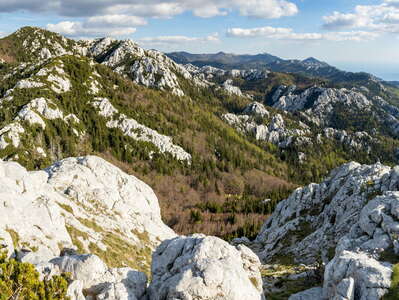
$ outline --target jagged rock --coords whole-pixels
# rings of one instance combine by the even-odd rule
[[[380,299],[386,292],[390,288],[392,271],[392,265],[388,263],[380,262],[376,260],[364,253],[356,253],[347,251],[343,251],[340,255],[336,256],[328,265],[326,268],[324,281],[323,294],[324,299],[340,299],[344,300],[359,299]]]
[[[6,148],[10,143],[11,141],[11,145],[16,148],[20,145],[20,135],[24,133],[25,131],[23,127],[17,122],[14,122],[0,129],[0,148],[1,150]]]
[[[174,237],[175,233],[162,222],[157,199],[152,189],[136,178],[128,175],[102,159],[93,156],[66,159],[56,163],[44,171],[29,172],[17,163],[0,161],[0,198],[2,199],[0,213],[0,236],[2,243],[7,244],[10,255],[15,246],[21,260],[35,264],[46,263],[53,257],[57,257],[63,247],[74,248],[78,247],[89,252],[95,245],[96,253],[100,254],[106,251],[116,251],[109,239],[115,239],[119,244],[132,249],[132,262],[135,249],[143,249],[137,258],[137,266],[145,270],[150,262],[140,255],[153,249],[164,239]]]
[[[269,111],[266,109],[264,105],[258,102],[253,102],[250,104],[244,109],[243,114],[248,115],[257,115],[261,117],[269,117],[270,115]]]
[[[291,112],[302,111],[307,118],[318,125],[329,126],[331,122],[332,113],[333,113],[335,105],[340,104],[347,106],[349,109],[359,111],[369,111],[373,103],[361,93],[346,89],[323,88],[315,87],[309,88],[302,92],[297,92],[296,86],[292,86],[288,87],[284,86],[280,86],[274,93],[272,97],[272,101],[271,105],[276,108]]]
[[[306,187],[298,189],[287,199],[279,203],[271,218],[266,222],[257,238],[257,242],[261,243],[264,247],[260,255],[264,260],[270,260],[277,254],[290,256],[299,261],[310,263],[314,262],[321,252],[323,257],[331,256],[327,252],[335,248],[339,240],[349,232],[360,216],[361,211],[372,196],[384,191],[395,190],[399,187],[399,169],[376,164],[370,166],[350,163],[335,169],[325,181],[319,184],[311,184]]]
[[[70,300],[86,300],[83,294],[83,284],[82,282],[78,280],[74,280],[69,284],[66,296],[70,298]]]
[[[391,283],[392,267],[391,263],[384,261],[384,253],[399,254],[398,241],[399,221],[399,167],[392,168],[378,164],[368,166],[355,163],[349,163],[333,171],[327,180],[319,184],[312,184],[304,188],[297,189],[288,199],[279,203],[271,218],[266,222],[256,240],[263,247],[259,254],[264,260],[269,261],[282,256],[290,257],[297,262],[313,263],[320,258],[328,263],[324,274],[323,299],[338,299],[342,300],[365,299],[379,299],[389,290]]]
[[[143,295],[145,291],[147,282],[147,278],[145,274],[129,268],[111,269],[106,266],[97,256],[88,254],[89,255],[82,255],[64,256],[50,260],[50,262],[59,268],[61,272],[70,274],[72,279],[81,283],[82,289],[88,295],[97,299],[114,299],[121,300],[140,299]]]
[[[239,87],[233,86],[233,81],[230,79],[229,79],[225,81],[222,86],[223,88],[228,94],[232,95],[243,96],[243,95]]]
[[[264,299],[262,292],[262,284],[259,270],[260,262],[254,253],[244,246],[234,247],[215,237],[206,237],[202,235],[195,235],[190,237],[180,237],[163,242],[154,254],[152,267],[153,279],[149,287],[149,299],[153,300],[162,299],[221,299],[237,300],[248,299]]]
[[[113,106],[107,98],[96,98],[92,105],[99,109],[99,113],[104,117],[111,118],[106,124],[110,128],[118,128],[126,135],[136,140],[149,142],[155,145],[161,153],[169,153],[178,160],[186,161],[191,164],[191,155],[185,151],[182,147],[173,144],[172,138],[158,133],[158,132],[139,123],[135,120],[123,114],[120,114],[118,120],[111,117],[118,114],[118,111]]]
[[[192,76],[184,67],[177,64],[162,53],[154,50],[144,50],[131,40],[119,41],[105,38],[96,40],[89,45],[88,53],[95,57],[100,58],[100,62],[112,68],[117,72],[128,76],[136,83],[149,87],[153,87],[165,90],[169,90],[173,93],[179,96],[183,96],[184,92],[180,86],[178,75],[188,80],[193,80]],[[198,79],[193,82],[199,83]]]
[[[333,128],[325,128],[323,132],[326,137],[330,139],[334,139],[338,141],[342,144],[346,145],[356,150],[358,150],[367,149],[367,153],[368,152],[372,151],[369,145],[373,140],[373,138],[366,132],[356,132],[351,134],[347,132],[344,130],[337,130]]]
[[[244,109],[242,115],[237,115],[229,113],[222,116],[225,122],[245,134],[253,135],[258,141],[266,141],[277,145],[281,148],[286,148],[294,143],[301,145],[311,144],[313,142],[306,137],[311,133],[307,128],[307,126],[302,123],[297,123],[299,129],[289,129],[286,125],[283,116],[280,114],[276,114],[271,117],[269,112],[262,103],[253,102]],[[263,124],[259,125],[255,122],[254,116],[258,116],[266,120],[270,118],[268,126]]]

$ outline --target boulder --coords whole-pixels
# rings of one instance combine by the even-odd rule
[[[323,291],[323,295],[325,299],[349,300],[358,299],[380,299],[387,291],[391,286],[392,265],[385,262],[380,262],[364,253],[358,253],[345,251],[338,255],[327,265],[325,273]]]
[[[188,237],[179,237],[162,243],[153,255],[152,271],[153,279],[149,287],[149,300],[171,299],[179,299],[183,300],[194,299],[216,299],[221,300],[264,299],[262,291],[262,282],[259,270],[260,262],[256,255],[248,248],[244,246],[235,247],[218,238],[201,235],[195,235]]]
[[[138,300],[144,295],[147,284],[147,278],[145,274],[129,268],[108,268],[100,258],[95,255],[89,254],[84,255],[80,255],[64,256],[56,258],[49,262],[59,268],[62,273],[69,273],[74,281],[76,286],[69,288],[74,290],[74,294],[79,295],[79,286],[81,291],[84,291],[86,295],[94,299],[125,300]]]

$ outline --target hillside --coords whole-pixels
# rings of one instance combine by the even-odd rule
[[[277,71],[266,68],[234,68],[227,66],[245,61],[249,66],[253,58],[222,53],[200,56],[201,64],[195,65],[189,61],[198,57],[185,53],[180,65],[161,52],[143,49],[133,41],[101,38],[90,41],[75,41],[39,28],[25,27],[0,40],[0,206],[0,270],[13,265],[11,272],[0,271],[0,288],[10,285],[12,270],[23,269],[42,290],[60,286],[60,299],[82,300],[86,299],[123,300],[200,299],[241,300],[248,294],[250,299],[377,299],[397,293],[398,170],[399,154],[399,89],[368,74],[333,72],[341,80],[322,74],[335,68],[313,58],[302,61],[284,61],[264,53],[255,58],[273,65],[303,66],[292,72],[284,67]],[[208,65],[209,59],[219,59],[224,62],[217,67]]]
[[[7,46],[14,40],[15,53],[23,53],[32,48],[48,53],[47,57],[17,55],[1,68],[1,119],[0,139],[1,157],[18,161],[30,169],[39,169],[65,157],[92,154],[100,155],[128,172],[137,176],[153,187],[160,199],[163,217],[166,223],[179,233],[201,232],[226,237],[245,235],[253,236],[267,214],[272,211],[276,202],[287,196],[289,191],[296,185],[320,180],[333,168],[346,161],[354,159],[367,164],[379,161],[390,164],[397,162],[396,150],[399,146],[391,131],[396,123],[395,109],[384,104],[390,112],[391,123],[382,125],[381,121],[384,116],[373,118],[359,128],[354,128],[349,124],[327,124],[334,129],[327,129],[298,112],[286,113],[267,106],[268,116],[263,118],[255,116],[247,122],[248,133],[241,131],[225,117],[246,112],[255,98],[267,105],[281,84],[298,86],[298,93],[317,85],[333,87],[322,79],[314,79],[295,74],[247,72],[240,74],[210,68],[204,76],[204,70],[188,69],[175,63],[159,52],[144,50],[133,42],[104,39],[77,42],[37,28],[28,27],[0,40],[3,53],[12,53]],[[280,126],[282,121],[289,130],[270,133],[273,138],[252,135],[252,130],[263,130],[263,126]],[[397,100],[388,93],[380,94],[393,103]],[[281,147],[283,139],[298,139]],[[377,122],[376,132],[371,129],[369,122]],[[337,110],[336,122],[343,113]],[[237,87],[242,93],[233,93]]]

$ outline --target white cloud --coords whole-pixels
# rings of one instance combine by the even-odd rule
[[[260,18],[278,18],[286,16],[290,16],[294,15],[298,13],[298,8],[294,3],[283,0],[234,0],[235,4],[238,8],[241,15],[246,16]]]
[[[147,24],[147,22],[144,18],[135,16],[123,15],[105,15],[103,16],[97,16],[88,18],[86,22],[84,23],[90,26],[96,26],[101,27],[105,26],[118,27],[127,27],[142,26]]]
[[[177,15],[181,14],[185,11],[184,7],[180,4],[175,2],[171,2],[151,3],[150,2],[143,4],[137,3],[133,3],[136,1],[132,1],[132,3],[126,3],[107,6],[104,10],[105,13],[118,14],[126,14],[143,17],[160,18],[170,18]]]
[[[195,15],[201,17],[210,17],[224,15],[237,10],[241,15],[246,16],[260,18],[277,18],[295,15],[298,11],[297,6],[288,0],[82,0],[0,0],[0,11],[7,12],[22,10],[37,12],[50,11],[62,16],[77,17],[89,17],[113,14],[125,14],[137,16],[152,17],[172,17],[183,12],[190,11]]]
[[[361,41],[372,40],[379,36],[377,33],[365,31],[332,32],[326,33],[298,33],[294,32],[292,28],[277,28],[268,26],[266,27],[252,28],[248,29],[238,28],[231,28],[227,30],[227,37],[261,37],[271,39],[283,40],[306,41],[316,41],[320,40],[335,41]]]
[[[152,45],[150,46],[159,45],[163,45],[174,44],[172,45],[181,44],[185,44],[194,42],[198,43],[198,42],[202,43],[209,42],[218,42],[220,41],[219,37],[217,33],[204,37],[200,37],[176,36],[165,36],[151,37],[147,37],[139,39],[139,43],[140,42],[145,45]]]
[[[56,24],[48,24],[47,29],[51,31],[57,32],[64,35],[72,37],[87,37],[110,36],[123,36],[133,34],[136,30],[136,28],[130,27],[113,27],[107,28],[102,26],[98,27],[92,27],[88,25],[90,24],[79,22],[64,21]]]
[[[331,15],[323,17],[324,23],[323,27],[330,30],[345,29],[360,29],[370,31],[377,33],[399,33],[399,0],[386,0],[378,5],[359,5],[355,7],[353,12],[349,13],[345,13],[335,12]]]

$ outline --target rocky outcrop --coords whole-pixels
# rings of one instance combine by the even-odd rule
[[[135,82],[144,86],[157,88],[163,90],[169,90],[177,96],[182,96],[185,94],[180,85],[178,76],[194,82],[201,85],[200,79],[194,80],[189,72],[183,67],[174,62],[162,53],[154,50],[145,50],[131,40],[119,41],[108,38],[102,38],[94,41],[88,44],[88,54],[94,57],[97,61],[110,67],[116,71],[129,77]]]
[[[56,163],[44,171],[29,172],[15,162],[0,162],[0,195],[2,199],[0,213],[0,236],[10,249],[17,249],[20,256],[29,255],[25,259],[36,264],[46,262],[59,255],[62,248],[74,248],[84,252],[91,252],[107,258],[106,253],[118,255],[122,246],[132,251],[118,260],[105,262],[112,264],[129,265],[142,270],[148,270],[150,263],[149,255],[160,241],[175,236],[174,232],[162,222],[157,198],[151,188],[136,178],[125,173],[98,157],[89,156],[85,157],[66,159]]]
[[[0,214],[0,239],[2,246],[18,259],[35,265],[42,279],[67,272],[71,274],[71,282],[68,292],[72,300],[91,299],[113,299],[124,300],[141,299],[146,291],[147,277],[136,269],[145,270],[149,261],[145,251],[150,251],[163,240],[174,237],[174,232],[162,223],[157,200],[151,189],[133,176],[129,176],[100,158],[90,157],[69,158],[56,163],[44,171],[29,172],[15,162],[0,162],[0,196],[2,200]],[[198,235],[191,237],[181,237],[164,241],[153,255],[152,270],[152,282],[148,292],[150,299],[171,299],[178,296],[188,300],[194,296],[200,299],[262,299],[262,283],[259,271],[260,262],[256,255],[244,246],[234,247],[217,238]],[[77,254],[77,250],[96,254]],[[135,264],[135,268],[127,267]],[[110,260],[114,255],[116,260]]]
[[[331,126],[331,118],[336,105],[342,105],[346,106],[348,110],[363,111],[369,111],[373,103],[362,94],[353,90],[315,87],[310,88],[299,92],[296,86],[279,86],[271,98],[271,106],[280,109],[291,112],[301,111],[308,119],[318,125],[327,126]]]
[[[153,256],[152,273],[153,279],[149,287],[149,299],[153,300],[168,299],[179,299],[183,300],[196,299],[217,299],[221,300],[264,299],[262,292],[262,284],[259,270],[260,262],[256,255],[245,246],[234,247],[220,239],[201,235],[195,235],[190,237],[179,237],[162,243]]]
[[[69,287],[69,291],[75,290],[75,294],[71,300],[78,300],[80,296],[78,293],[84,291],[85,299],[134,300],[139,300],[144,295],[147,284],[147,278],[145,274],[129,268],[108,268],[100,258],[94,255],[87,254],[85,255],[71,254],[73,255],[66,255],[52,259],[49,263],[50,267],[57,270],[61,273],[69,273],[73,282]]]
[[[331,256],[326,252],[334,250],[339,240],[348,233],[357,220],[362,209],[370,199],[385,191],[396,190],[399,185],[399,169],[385,166],[378,164],[369,166],[355,163],[350,163],[334,170],[326,180],[319,184],[312,184],[298,189],[287,199],[278,204],[272,216],[264,225],[256,240],[265,246],[260,256],[265,260],[270,260],[277,254],[290,255],[294,258],[303,262],[313,263],[320,254],[324,257]]]
[[[275,114],[272,116],[270,112],[266,109],[264,105],[258,102],[253,102],[244,109],[241,115],[238,115],[230,113],[222,116],[223,120],[242,133],[254,136],[258,141],[266,141],[277,145],[281,148],[286,148],[293,144],[300,145],[311,144],[312,142],[309,136],[311,133],[305,124],[299,122],[295,128],[288,128],[282,114]],[[263,122],[261,124],[255,119],[260,118]]]
[[[37,27],[23,27],[15,32],[13,35],[16,40],[22,42],[22,47],[27,53],[24,58],[25,62],[39,59],[41,60],[45,60],[59,56],[66,55],[85,55],[85,50],[79,43],[52,32],[47,31]]]
[[[159,134],[158,132],[139,123],[135,120],[119,113],[113,106],[107,98],[95,98],[93,104],[94,107],[98,109],[101,116],[108,118],[107,126],[110,128],[118,128],[126,135],[134,139],[135,140],[149,142],[155,145],[161,153],[169,153],[178,160],[185,161],[190,164],[191,162],[191,155],[179,146],[173,144],[171,137]]]
[[[323,295],[322,299],[379,299],[390,289],[392,270],[392,265],[388,258],[399,254],[399,244],[398,240],[399,226],[399,167],[392,168],[378,164],[369,166],[355,163],[349,163],[333,171],[327,180],[319,184],[312,184],[304,188],[297,189],[289,198],[279,203],[271,218],[266,222],[256,240],[262,246],[259,255],[265,261],[277,261],[282,257],[291,258],[293,262],[313,263],[320,259],[327,263],[324,276]],[[292,299],[308,299],[305,292]]]
[[[239,87],[233,85],[233,80],[229,79],[225,81],[222,86],[223,88],[228,94],[233,95],[239,96],[243,96],[243,95]]]
[[[366,132],[362,131],[363,132],[358,132],[350,133],[344,130],[339,130],[332,128],[325,128],[323,131],[325,137],[330,139],[334,139],[340,143],[349,147],[355,150],[365,150],[368,154],[371,150],[370,144],[374,141],[372,136]]]

